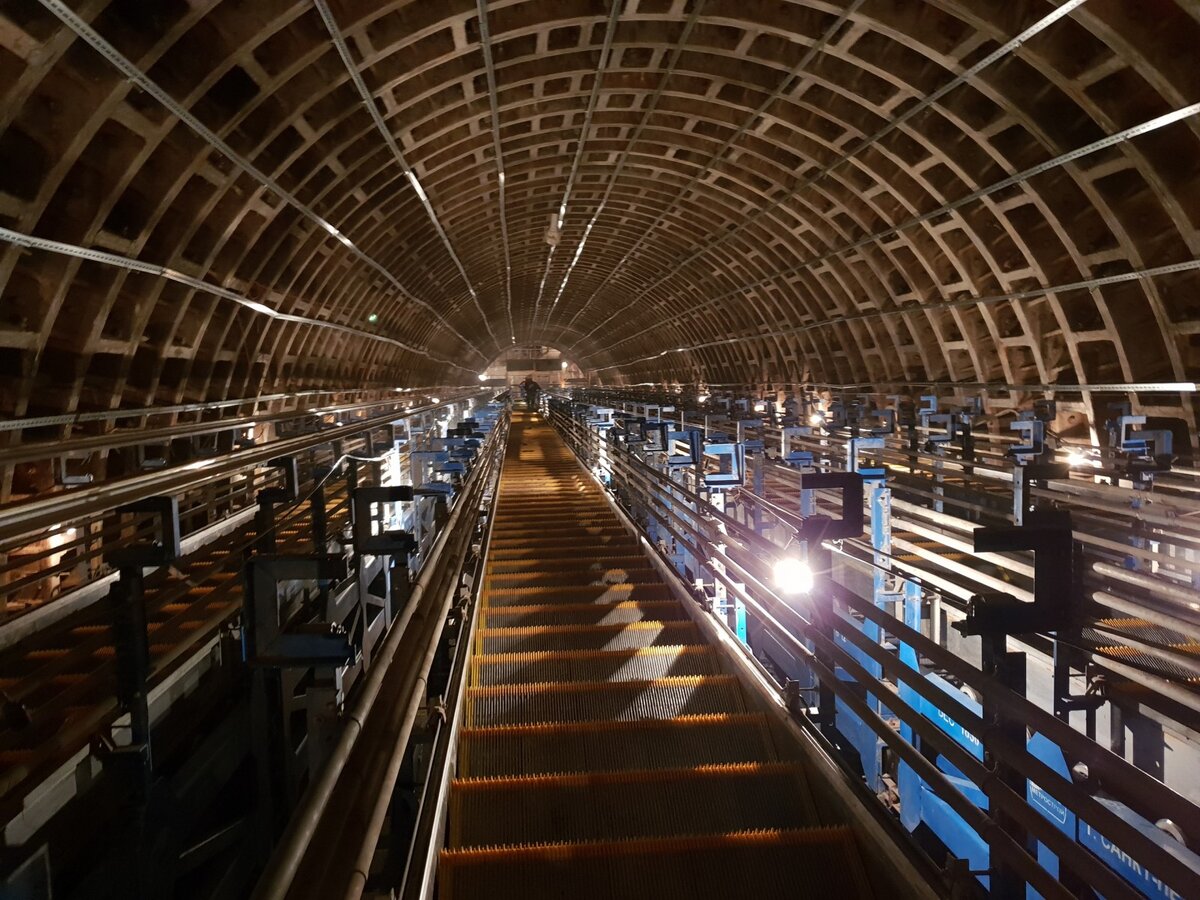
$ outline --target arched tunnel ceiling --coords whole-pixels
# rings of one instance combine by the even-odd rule
[[[1200,63],[1200,4],[1193,0],[839,0],[437,0],[1,0],[0,14],[0,376],[5,380],[4,415],[241,396],[281,389],[465,382],[510,342],[551,344],[610,379],[741,382],[1090,384],[1193,380],[1200,365]],[[546,229],[562,210],[561,240],[551,248]]]

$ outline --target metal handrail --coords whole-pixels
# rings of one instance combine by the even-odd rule
[[[507,430],[506,423],[493,430],[480,454],[483,463],[472,470],[464,490],[439,534],[407,601],[377,652],[372,669],[344,720],[344,726],[326,763],[292,815],[278,846],[254,891],[254,900],[282,900],[288,893],[358,740],[397,658],[397,652],[416,613],[426,609],[425,595],[451,559],[446,554],[452,540],[474,531],[463,524],[463,520],[476,511],[483,486],[499,471],[495,462],[496,449]],[[430,628],[420,657],[409,657],[409,665],[404,674],[405,693],[413,700],[418,700],[440,629],[432,628],[445,615],[427,617]],[[410,703],[401,726],[395,752],[402,755],[415,718],[416,706]],[[382,800],[390,798],[391,790],[379,791]],[[363,835],[363,846],[373,839],[371,835]]]
[[[0,542],[34,531],[50,528],[56,523],[73,520],[159,495],[177,495],[205,484],[263,464],[276,457],[291,455],[450,405],[481,396],[488,392],[475,390],[437,403],[414,408],[402,413],[393,412],[350,424],[336,430],[282,439],[231,453],[221,458],[135,476],[116,482],[98,485],[7,506],[0,509]]]
[[[216,433],[269,423],[283,422],[310,417],[352,412],[387,406],[397,407],[402,395],[393,394],[385,398],[287,410],[271,413],[246,414],[235,418],[221,418],[182,423],[150,429],[119,428],[97,434],[72,437],[57,441],[42,441],[23,443],[0,449],[0,466],[47,459],[67,453],[142,445],[153,445],[168,440]],[[170,414],[182,408],[164,408],[160,411],[139,410],[142,417]],[[434,389],[420,391],[419,396],[429,395]]]

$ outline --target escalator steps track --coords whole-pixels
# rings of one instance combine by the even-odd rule
[[[868,897],[871,893],[853,836],[845,827],[821,827],[803,766],[778,758],[765,715],[748,709],[738,679],[724,670],[721,660],[552,428],[528,413],[515,413],[498,494],[449,807],[448,847],[440,857],[439,888],[441,898],[682,898],[753,896],[757,898]]]

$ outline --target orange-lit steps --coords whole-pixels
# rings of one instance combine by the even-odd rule
[[[820,828],[804,769],[778,757],[765,717],[748,706],[740,685],[702,634],[553,429],[527,413],[515,414],[495,513],[450,802],[448,845],[440,858],[439,883],[442,898],[694,898],[748,896],[763,899],[870,896],[852,834],[845,828]]]

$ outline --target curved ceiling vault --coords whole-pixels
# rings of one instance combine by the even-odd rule
[[[1029,385],[1190,380],[1200,366],[1200,4],[1193,0],[802,0],[20,0],[0,1],[0,329],[0,412],[8,415],[251,395],[270,391],[466,381],[510,342],[547,342],[611,379],[867,382],[965,381]],[[545,233],[561,211],[561,238],[552,250]]]

